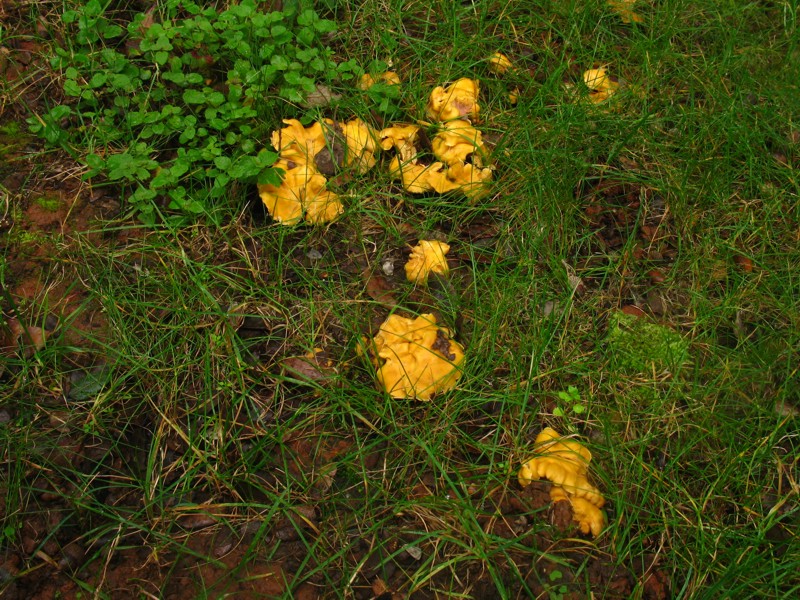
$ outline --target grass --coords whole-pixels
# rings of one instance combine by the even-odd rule
[[[497,139],[494,194],[472,205],[458,198],[408,197],[378,168],[347,189],[345,216],[332,226],[288,228],[264,224],[253,189],[235,188],[212,222],[143,228],[124,220],[60,236],[43,279],[83,298],[39,351],[9,356],[0,395],[9,422],[3,423],[3,556],[23,556],[3,585],[13,592],[52,563],[89,596],[111,598],[122,573],[113,557],[144,567],[135,594],[217,597],[249,588],[285,598],[308,584],[324,597],[378,597],[376,578],[403,595],[446,597],[619,597],[591,576],[593,561],[631,573],[627,596],[646,597],[658,576],[674,598],[794,597],[800,588],[797,409],[800,356],[797,143],[797,4],[676,0],[639,6],[645,23],[625,26],[603,2],[462,3],[385,1],[338,5],[335,47],[342,59],[391,61],[403,80],[400,110],[408,118],[421,117],[431,87],[467,75],[481,80],[482,130]],[[364,271],[378,274],[388,259],[401,274],[408,244],[433,233],[447,239],[456,258],[450,290],[416,290],[390,276],[391,293],[410,313],[439,309],[467,348],[466,369],[457,389],[426,403],[391,400],[375,389],[372,365],[357,350],[388,312],[369,296]],[[593,479],[607,498],[607,529],[596,539],[555,530],[547,509],[509,509],[520,463],[530,458],[534,437],[548,424],[591,447]],[[640,372],[621,369],[606,331],[611,310],[635,304],[688,341],[688,360],[678,368]],[[605,106],[579,99],[581,72],[604,64],[627,83]],[[599,198],[605,208],[629,211],[621,244],[602,244],[586,207]],[[333,364],[317,381],[298,380],[283,361],[322,348]],[[343,84],[341,104],[318,112],[373,120],[369,101]],[[12,289],[13,265],[22,220],[3,235],[2,284]],[[29,299],[4,296],[34,324],[45,322],[45,291]],[[587,413],[553,416],[558,393],[576,385]],[[519,68],[505,79],[489,75],[484,59],[500,48]],[[633,189],[640,206],[625,209],[619,195],[598,192],[608,182]],[[74,330],[84,316],[93,314],[101,328]],[[518,84],[522,96],[515,107],[505,97]],[[92,372],[85,396],[70,392]],[[84,556],[75,560],[65,548],[74,541]],[[304,114],[287,103],[285,119]],[[656,235],[641,237],[642,228],[655,223]]]

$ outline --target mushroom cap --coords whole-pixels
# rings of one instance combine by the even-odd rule
[[[373,349],[377,370],[377,380],[381,387],[394,398],[415,398],[428,401],[434,394],[452,389],[460,377],[465,356],[463,347],[451,338],[450,330],[437,326],[435,315],[425,314],[413,319],[393,314],[383,323],[373,341]]]
[[[395,149],[403,162],[407,162],[416,159],[418,152],[416,145],[420,128],[419,126],[410,124],[396,124],[391,127],[381,130],[378,134],[380,140],[380,144],[383,150]]]
[[[285,174],[280,185],[266,184],[259,184],[258,188],[259,194],[267,210],[275,221],[286,226],[298,224],[305,214],[305,220],[311,223],[322,223],[332,221],[343,212],[343,207],[336,194],[325,190],[326,180],[311,163],[302,162],[298,164],[282,158],[275,163],[275,167],[284,170]]]
[[[589,99],[594,103],[600,103],[606,100],[614,94],[619,87],[619,83],[611,78],[607,72],[607,67],[604,66],[597,69],[592,69],[588,70],[583,73],[583,79],[584,83],[589,90]]]
[[[441,193],[457,190],[465,194],[471,201],[475,201],[488,195],[490,188],[488,184],[492,178],[492,170],[488,168],[481,168],[468,163],[455,163],[442,172],[446,181],[430,179],[433,189]]]
[[[345,160],[347,166],[355,166],[359,174],[365,173],[376,164],[375,154],[380,148],[378,141],[378,135],[374,129],[360,119],[354,119],[346,123],[339,123],[346,139],[347,147],[347,152]]]
[[[413,160],[402,164],[399,156],[395,156],[390,163],[389,171],[394,179],[400,179],[404,190],[410,193],[419,194],[428,192],[434,189],[430,181],[431,175],[443,167],[442,163],[436,163],[427,166],[418,164]]]
[[[302,219],[303,211],[302,203],[305,192],[305,187],[310,177],[314,174],[314,170],[305,163],[297,164],[281,157],[273,166],[284,171],[284,176],[280,185],[266,184],[258,184],[259,194],[267,210],[276,222],[286,225],[294,225]]]
[[[409,260],[405,266],[406,277],[410,281],[417,284],[426,284],[430,273],[436,273],[443,276],[447,275],[449,271],[448,263],[445,257],[450,248],[448,244],[439,241],[421,240],[417,244],[412,250]]]
[[[499,75],[505,74],[508,70],[513,69],[513,64],[507,56],[501,53],[497,52],[488,57],[488,67],[490,72]]]
[[[578,525],[582,533],[586,534],[590,534],[596,537],[602,530],[605,525],[606,521],[605,515],[601,508],[581,497],[571,496],[561,487],[553,485],[550,490],[550,496],[553,503],[564,500],[570,503],[572,512],[573,519]]]
[[[326,141],[322,123],[316,122],[307,128],[303,127],[302,123],[296,119],[286,119],[282,122],[287,126],[272,133],[271,142],[282,158],[296,162],[306,162],[313,161],[313,157],[325,147]]]
[[[538,456],[533,458],[522,465],[518,475],[520,485],[526,486],[532,481],[545,478],[563,489],[571,498],[578,497],[583,498],[598,507],[602,507],[605,501],[598,489],[591,485],[588,480],[588,465],[592,457],[590,451],[575,440],[564,439],[554,429],[547,427],[536,438]]]
[[[486,153],[485,147],[482,140],[482,134],[466,120],[454,120],[445,123],[443,129],[432,139],[432,150],[437,159],[449,165],[459,162],[463,163],[472,155],[474,164],[481,166]]]
[[[398,85],[402,82],[396,72],[391,71],[387,71],[379,74],[373,75],[367,73],[362,76],[359,81],[358,86],[359,89],[365,91],[378,83],[383,83],[387,85]]]
[[[427,107],[427,114],[430,119],[438,121],[447,121],[453,119],[466,119],[472,121],[477,121],[479,117],[480,107],[477,101],[479,93],[479,85],[477,81],[463,77],[446,87],[437,86],[430,95]]]
[[[305,211],[305,220],[310,223],[317,224],[326,223],[334,220],[344,212],[344,207],[336,194],[325,189],[327,181],[325,177],[318,173],[314,173],[310,178],[306,184],[302,204]]]

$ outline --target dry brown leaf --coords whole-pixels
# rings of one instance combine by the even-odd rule
[[[365,281],[365,288],[368,295],[375,301],[388,306],[394,306],[398,305],[398,301],[393,294],[394,288],[384,276],[372,273],[370,269],[366,269],[362,274]]]

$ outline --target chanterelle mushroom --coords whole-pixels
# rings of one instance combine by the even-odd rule
[[[337,123],[329,119],[315,123],[306,128],[296,118],[282,121],[287,126],[272,133],[271,143],[281,156],[274,166],[285,172],[281,185],[264,184],[259,186],[259,193],[265,206],[275,221],[287,225],[293,225],[304,219],[310,223],[325,223],[333,220],[343,212],[343,207],[337,195],[326,189],[327,180],[325,174],[332,175],[341,166],[352,166],[362,175],[376,163],[375,152],[379,150],[377,134],[370,126],[357,118],[346,123]]]
[[[435,315],[425,313],[414,320],[394,314],[388,317],[373,340],[374,361],[377,367],[377,379],[382,388],[394,398],[415,398],[428,401],[434,394],[452,389],[460,378],[465,356],[463,346],[450,338],[451,333],[448,329],[437,326]]]
[[[589,99],[594,103],[599,103],[603,102],[609,98],[616,92],[619,87],[619,83],[611,78],[607,72],[606,66],[595,69],[586,70],[583,74],[583,80],[586,86],[589,90]]]
[[[477,81],[463,77],[446,87],[438,86],[431,93],[427,107],[427,114],[430,119],[437,121],[447,121],[453,119],[464,119],[474,122],[478,121],[480,108],[478,103],[479,85]]]
[[[518,474],[519,484],[525,487],[535,480],[546,478],[552,482],[551,497],[554,501],[568,499],[573,507],[573,518],[584,532],[597,535],[605,523],[605,517],[601,509],[605,501],[598,489],[588,482],[588,465],[592,457],[590,451],[575,440],[564,439],[554,429],[547,427],[536,438],[538,456],[523,464]]]
[[[498,52],[491,55],[488,60],[488,67],[491,72],[498,75],[502,75],[511,69],[513,69],[513,64],[507,56]]]
[[[375,153],[379,150],[378,135],[373,128],[360,119],[354,119],[345,123],[340,123],[339,125],[346,139],[347,151],[345,158],[345,163],[348,167],[354,166],[359,174],[364,174],[376,164]]]
[[[272,133],[271,142],[275,150],[279,152],[281,158],[297,163],[312,161],[315,155],[323,149],[326,143],[323,126],[318,122],[306,128],[302,124],[298,119],[286,119],[282,122],[287,126]]]
[[[443,193],[454,191],[460,191],[473,201],[486,195],[489,190],[488,182],[493,178],[491,168],[481,166],[485,156],[485,152],[480,133],[465,120],[457,120],[445,124],[445,128],[434,139],[435,148],[434,153],[440,160],[429,165],[423,165],[418,162],[418,151],[416,146],[420,137],[420,127],[413,125],[398,125],[384,129],[379,134],[383,150],[395,149],[397,154],[390,163],[389,170],[393,177],[402,181],[403,187],[406,191],[417,194],[432,191]],[[469,156],[475,164],[464,162]]]
[[[284,177],[280,185],[266,184],[258,184],[259,194],[267,210],[276,222],[286,225],[292,225],[298,223],[303,218],[303,203],[306,185],[315,172],[304,162],[298,164],[288,160],[281,158],[273,166],[284,171]]]
[[[377,83],[382,83],[388,85],[399,85],[401,82],[399,76],[394,71],[388,71],[383,73],[372,75],[367,73],[362,76],[359,81],[358,88],[365,91]]]
[[[463,120],[453,120],[444,124],[443,129],[436,134],[431,143],[433,152],[437,159],[448,165],[458,162],[465,163],[470,156],[474,165],[482,166],[486,156],[486,149],[482,140],[482,134],[468,122]]]
[[[423,284],[427,283],[428,277],[432,272],[440,275],[447,275],[449,269],[445,256],[451,247],[447,244],[439,241],[420,240],[417,246],[413,247],[409,260],[405,266],[406,275],[408,280],[417,284]]]

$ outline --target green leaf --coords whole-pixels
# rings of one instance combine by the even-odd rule
[[[206,102],[206,98],[205,94],[198,90],[188,89],[184,91],[182,98],[186,104],[202,104]]]

